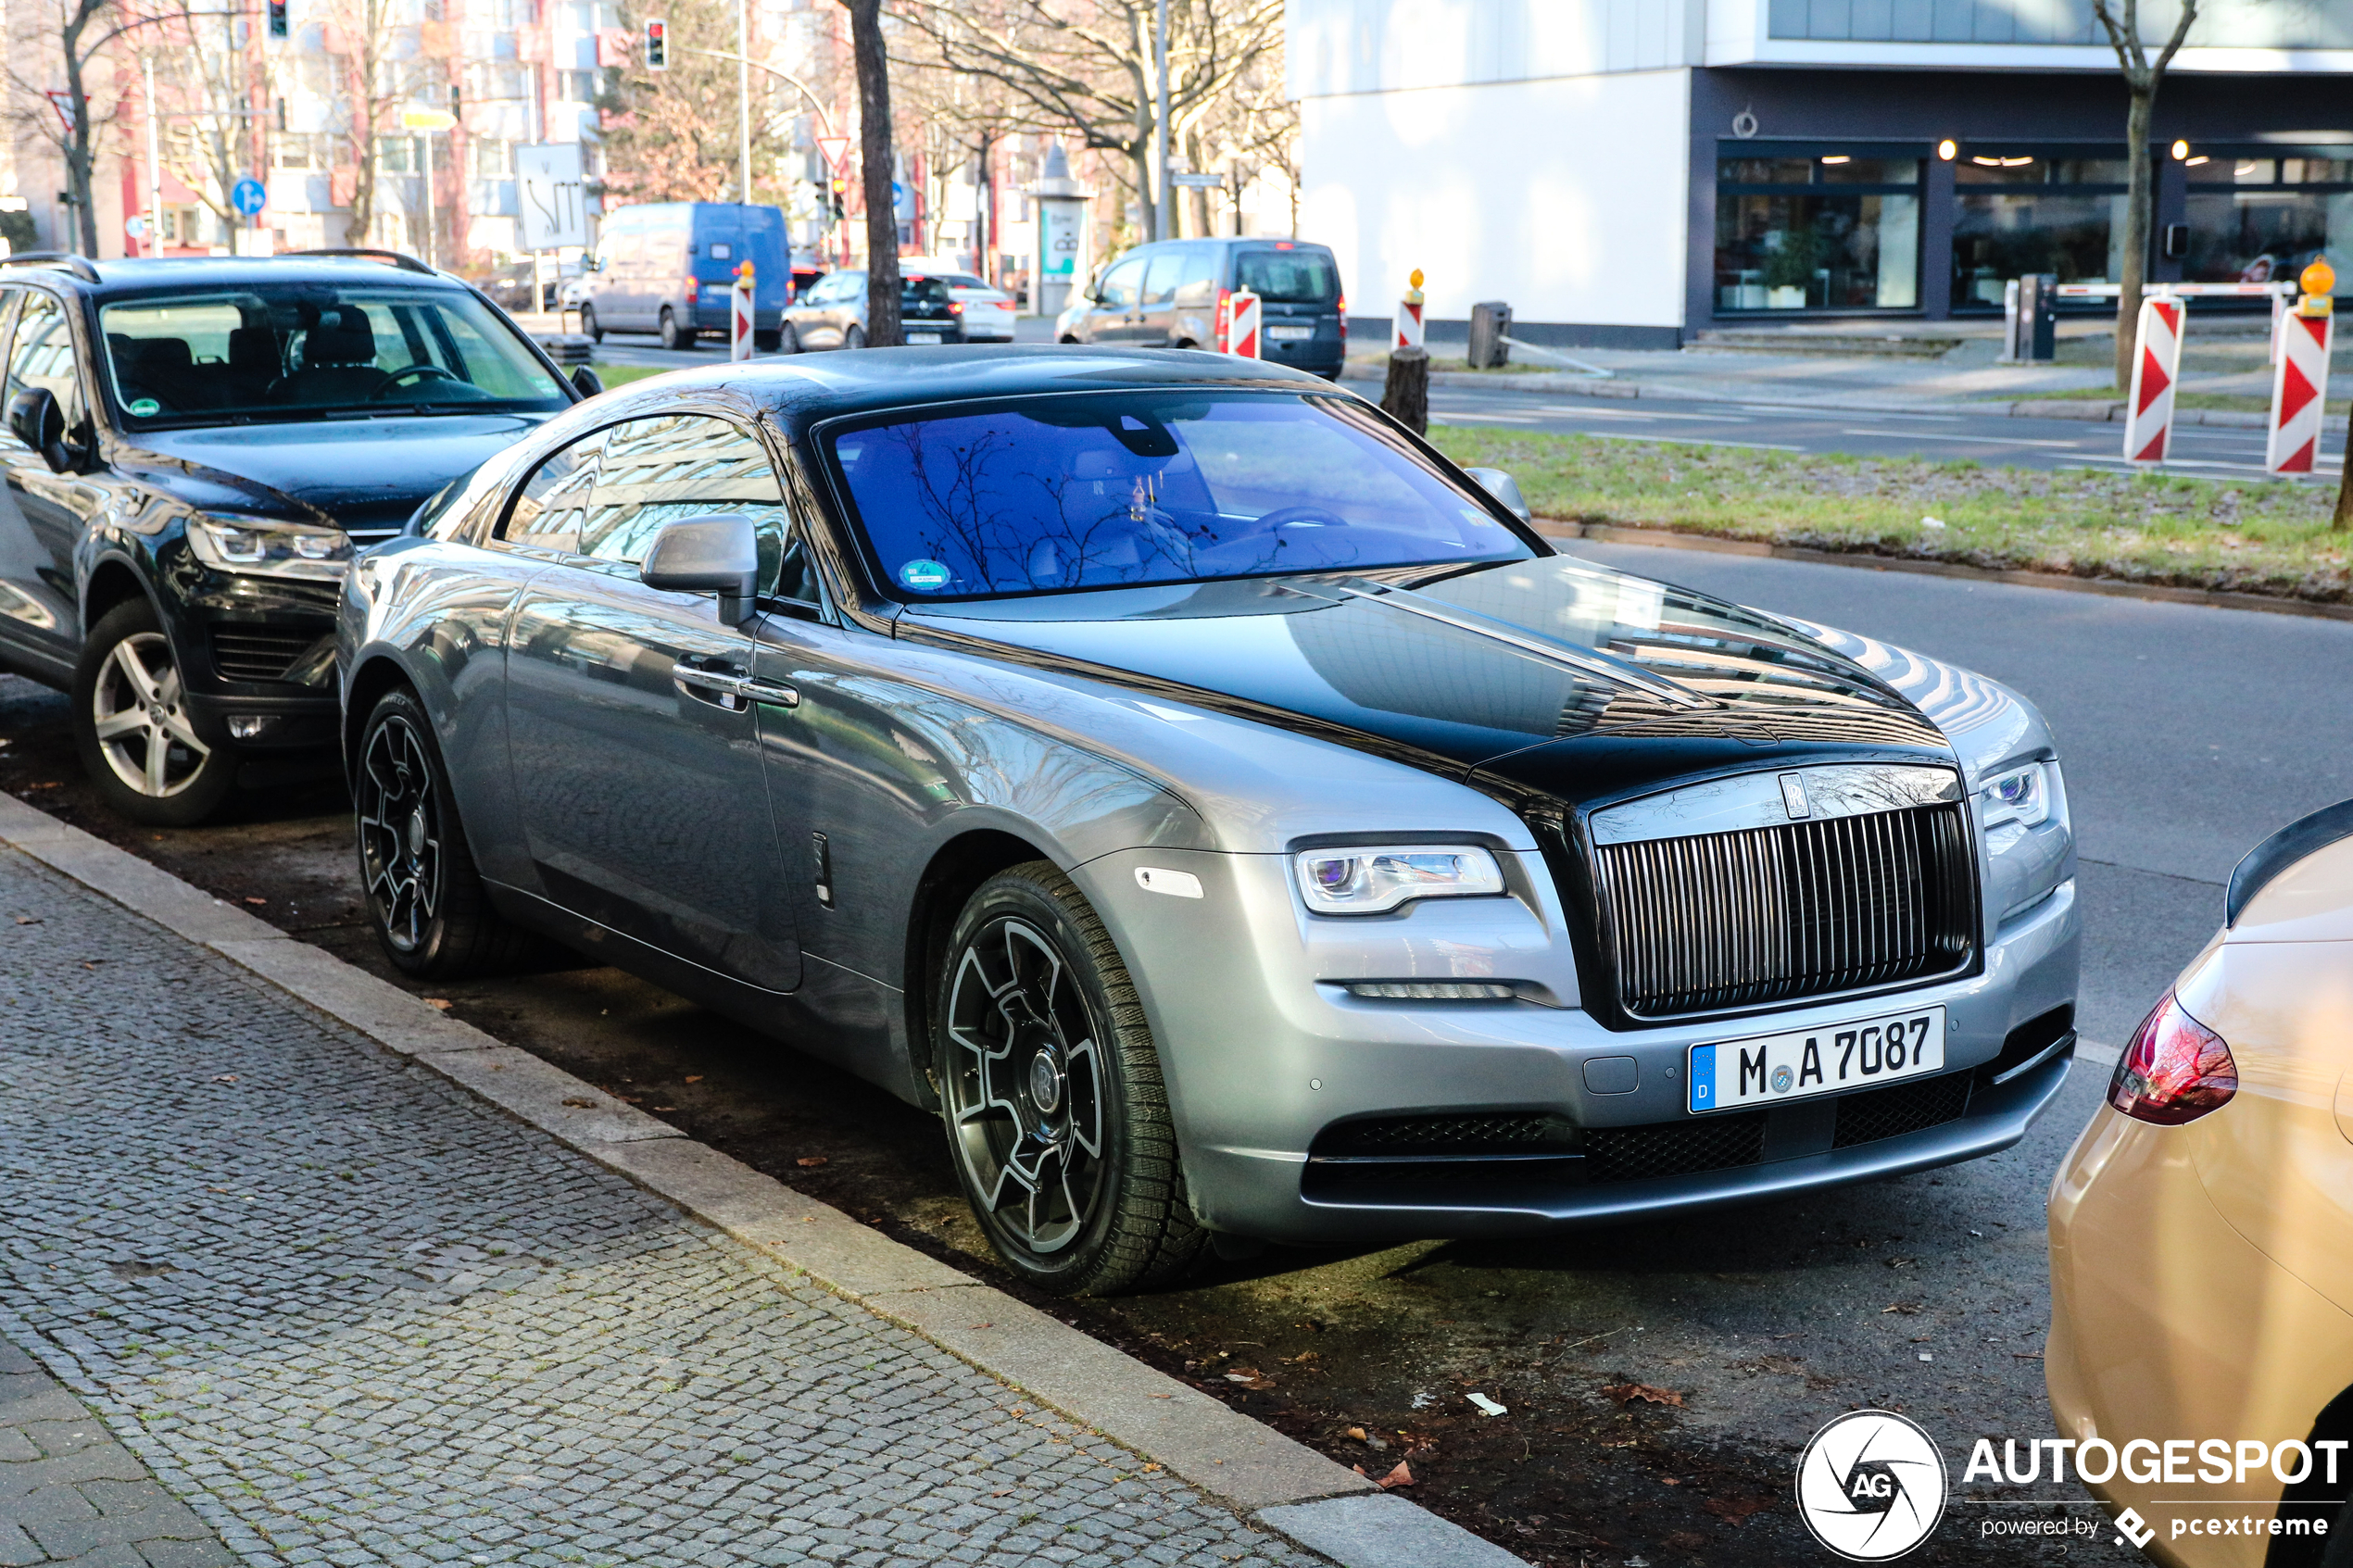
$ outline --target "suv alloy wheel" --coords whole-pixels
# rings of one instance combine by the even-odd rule
[[[184,826],[202,822],[216,810],[233,790],[239,759],[224,737],[201,735],[185,698],[181,663],[150,602],[141,596],[114,607],[92,628],[78,662],[72,691],[74,732],[84,769],[109,807],[134,821],[150,825]]]

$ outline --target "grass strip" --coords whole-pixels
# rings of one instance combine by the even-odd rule
[[[596,362],[590,365],[608,391],[663,372],[671,367],[661,367]]]
[[[2204,480],[2173,474],[1990,467],[1972,460],[1939,461],[1662,444],[1466,425],[1432,426],[1429,440],[1457,462],[1508,470],[1540,518],[1672,531],[1813,548],[2337,603],[2353,600],[2353,533],[2330,532],[2333,484]]]

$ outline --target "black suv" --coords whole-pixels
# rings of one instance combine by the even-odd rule
[[[334,761],[338,718],[333,633],[341,580],[354,549],[396,533],[422,499],[598,387],[584,367],[576,384],[480,292],[414,259],[387,253],[321,253],[269,258],[93,261],[73,256],[20,255],[0,264],[0,362],[6,365],[6,435],[0,435],[0,666],[70,692],[79,751],[102,797],[137,822],[183,825],[205,818],[240,784],[264,785]]]

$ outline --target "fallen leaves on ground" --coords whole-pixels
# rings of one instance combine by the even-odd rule
[[[828,1164],[829,1157],[818,1155],[797,1158],[796,1164],[802,1168],[815,1168]]]
[[[428,997],[423,999],[426,1005],[438,1010],[449,1010],[453,1004],[448,998]]]
[[[1735,1525],[1744,1524],[1750,1517],[1770,1506],[1772,1500],[1769,1497],[1754,1496],[1750,1497],[1712,1497],[1702,1499],[1701,1507],[1705,1512]]]
[[[1254,1389],[1271,1388],[1275,1386],[1274,1381],[1257,1369],[1246,1367],[1236,1368],[1222,1374],[1224,1380]]]
[[[238,1076],[234,1074],[216,1074],[211,1080],[216,1083],[233,1085],[239,1082]]]
[[[1620,1405],[1629,1404],[1638,1400],[1659,1405],[1680,1407],[1684,1404],[1684,1396],[1679,1392],[1653,1386],[1634,1383],[1604,1386],[1602,1391],[1604,1397]]]
[[[260,896],[245,896],[241,901],[247,906],[258,908],[267,906],[269,902],[267,897]]]
[[[564,1106],[578,1108],[594,1108],[597,1102],[591,1098],[584,1097],[569,1097],[560,1101]]]
[[[692,1074],[685,1077],[683,1082],[689,1085],[700,1082],[705,1075],[701,1074]]]
[[[1881,1309],[1881,1315],[1891,1314],[1916,1315],[1920,1310],[1918,1304],[1909,1302],[1897,1302]]]

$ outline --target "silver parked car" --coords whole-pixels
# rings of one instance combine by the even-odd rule
[[[368,908],[394,963],[420,976],[484,970],[544,935],[600,955],[938,1110],[971,1202],[1007,1263],[1048,1290],[1116,1290],[1174,1277],[1211,1241],[1521,1235],[1785,1194],[1962,1160],[2013,1145],[2058,1090],[2070,1057],[2080,926],[2066,797],[2044,721],[2002,685],[1925,658],[1555,555],[1502,473],[1461,471],[1372,406],[1301,371],[1177,351],[941,346],[670,374],[595,399],[556,419],[437,499],[349,572],[337,646]]]

